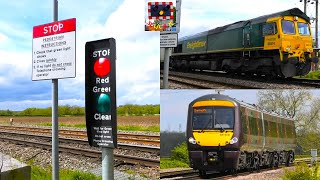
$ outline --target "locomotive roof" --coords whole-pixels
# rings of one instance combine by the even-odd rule
[[[199,33],[193,35],[180,38],[179,41],[181,41],[193,38],[199,37],[204,35],[220,33],[221,32],[234,29],[243,27],[247,25],[249,23],[254,24],[266,22],[269,18],[281,16],[297,16],[304,19],[309,22],[310,20],[311,19],[298,8],[293,8],[288,10],[287,10],[271,14],[267,15],[260,16],[256,18],[250,19],[251,20],[240,21],[213,29]]]
[[[281,115],[275,112],[271,112],[263,109],[254,104],[247,103],[230,97],[226,95],[218,94],[209,94],[207,95],[202,96],[198,98],[197,98],[190,103],[190,105],[193,104],[198,101],[212,100],[212,98],[219,100],[226,100],[233,101],[239,104],[244,107],[254,110],[262,112],[269,115],[277,117],[284,118],[288,120],[293,120],[292,118],[287,116]]]

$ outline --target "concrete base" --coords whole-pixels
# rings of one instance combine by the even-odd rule
[[[31,167],[9,156],[4,154],[0,153],[0,180],[30,180],[31,178]]]

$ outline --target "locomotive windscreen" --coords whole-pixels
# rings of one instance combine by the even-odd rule
[[[193,130],[206,130],[223,129],[221,130],[228,129],[233,129],[234,123],[235,111],[233,107],[197,107],[199,108],[194,108],[193,111],[192,122]]]

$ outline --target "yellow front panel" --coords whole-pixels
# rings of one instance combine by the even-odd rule
[[[297,20],[294,19],[294,16],[286,16],[282,17],[277,17],[268,19],[267,22],[272,22],[276,23],[277,27],[277,34],[273,35],[269,35],[264,37],[264,49],[266,50],[279,49],[280,53],[280,54],[284,53],[288,53],[288,58],[293,57],[298,57],[300,62],[301,61],[305,61],[304,53],[309,52],[309,53],[313,51],[312,46],[312,39],[311,30],[309,27],[310,35],[300,35],[298,29],[298,23],[307,23],[304,19],[300,18]],[[287,34],[283,33],[282,28],[282,20],[288,20],[294,22],[295,25],[295,29],[296,33],[294,34]],[[283,58],[281,54],[281,60],[283,60]]]
[[[233,135],[233,131],[231,131],[225,132],[227,131],[222,132],[219,130],[206,130],[203,132],[197,131],[193,131],[193,135],[195,139],[197,144],[201,146],[226,146],[226,144],[229,144],[231,139]]]
[[[235,107],[234,103],[229,101],[219,100],[210,100],[212,101],[208,100],[210,101],[201,101],[197,102],[192,106],[195,107],[211,106],[220,106],[231,107]]]

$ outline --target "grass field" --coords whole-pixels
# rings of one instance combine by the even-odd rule
[[[160,116],[121,116],[117,118],[118,130],[139,131],[143,131],[160,132]],[[9,124],[9,118],[13,118],[14,124],[14,125],[31,124],[46,126],[51,126],[51,117],[4,117],[0,117],[0,124]],[[86,127],[85,118],[86,117],[59,117],[59,126],[68,127],[73,127],[84,128]]]

